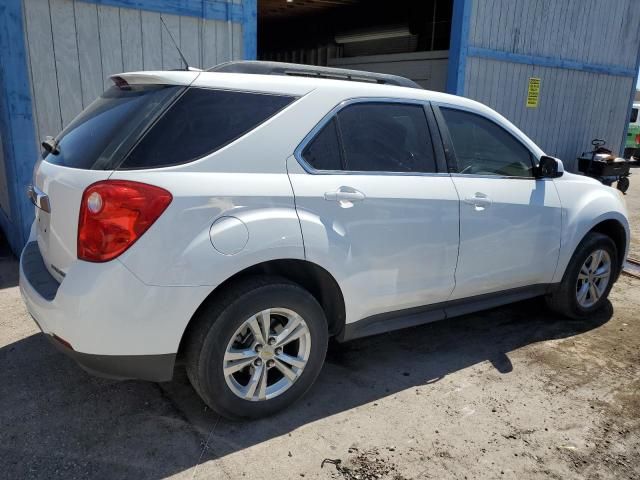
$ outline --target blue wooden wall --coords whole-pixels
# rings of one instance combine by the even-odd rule
[[[256,59],[256,0],[56,0],[1,0],[0,8],[0,226],[9,240],[14,252],[18,253],[27,238],[33,216],[33,209],[24,192],[31,181],[33,168],[39,154],[39,140],[47,135],[55,135],[104,90],[111,74],[127,71],[180,68],[180,59],[160,21],[161,15],[191,66],[206,68],[221,62],[239,58]]]
[[[561,158],[569,169],[575,168],[575,157],[588,147],[594,137],[606,139],[611,149],[617,153],[622,151],[638,70],[640,46],[640,1],[631,0],[455,0],[454,32],[452,38],[452,52],[457,59],[449,68],[448,90],[486,103],[510,119],[549,154]],[[532,77],[541,78],[538,108],[526,108],[528,79]]]

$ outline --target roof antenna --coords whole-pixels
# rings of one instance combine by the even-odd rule
[[[177,44],[171,32],[165,22],[162,16],[163,15],[160,15],[160,19],[165,28],[169,35],[172,42],[180,56],[185,66],[185,70],[189,71],[190,67],[186,59]]]

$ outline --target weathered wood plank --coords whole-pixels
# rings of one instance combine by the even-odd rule
[[[97,5],[83,2],[75,2],[75,11],[79,59],[79,65],[83,103],[84,108],[103,92],[104,88],[104,77],[102,67],[101,52],[99,36],[98,17]]]
[[[6,172],[5,157],[4,155],[2,138],[0,135],[0,208],[4,213],[7,217],[11,218],[11,213],[9,195],[7,177]]]
[[[108,88],[112,84],[108,76],[123,72],[122,43],[120,29],[120,13],[118,8],[98,5],[98,18],[101,52],[104,88]]]
[[[160,20],[160,14],[155,12],[141,11],[142,42],[143,60],[143,66],[145,70],[161,70],[163,66],[162,57],[162,26]]]
[[[230,27],[230,25],[226,22],[217,22],[216,36],[217,58],[218,63],[229,61],[232,59],[232,55],[231,50],[232,46],[231,37],[232,33]]]
[[[471,7],[469,27],[469,35],[468,40],[470,46],[478,46],[478,30],[479,30],[477,22],[478,19],[482,18],[482,15],[480,13],[481,6],[480,6],[479,2],[475,1],[471,3]]]
[[[201,68],[202,64],[200,53],[201,51],[200,38],[201,40],[200,29],[201,19],[193,17],[184,17],[180,17],[180,47],[190,66]]]
[[[218,25],[222,23],[214,20],[205,20],[203,23],[203,35],[202,48],[203,68],[210,68],[218,63],[217,40],[217,32]]]
[[[166,25],[166,29],[163,25],[161,30],[162,48],[162,65],[165,70],[180,68],[184,67],[184,65],[180,58],[179,54],[173,43],[174,40],[179,47],[180,45],[180,16],[162,14],[161,17]]]
[[[79,63],[79,56],[77,43],[74,8],[73,0],[50,0],[50,6],[53,40],[53,50],[55,54],[55,58],[62,123],[63,129],[83,109],[83,103]],[[40,48],[45,46],[40,44]]]
[[[133,71],[142,70],[144,67],[143,61],[142,42],[141,11],[137,10],[121,8],[120,11],[120,19],[122,38],[121,42],[123,65],[123,71]]]
[[[238,60],[243,58],[243,45],[242,26],[238,23],[233,22],[232,26],[233,44],[232,54],[234,60]]]
[[[52,39],[49,4],[40,0],[24,0],[24,11],[31,72],[31,78],[33,89],[38,139],[48,135],[56,135],[62,128],[58,90],[56,67],[54,56],[51,49]]]

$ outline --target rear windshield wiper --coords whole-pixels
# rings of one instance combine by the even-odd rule
[[[46,136],[44,140],[41,144],[44,149],[48,154],[57,155],[61,152],[60,151],[58,147],[58,142],[54,137],[50,136]]]

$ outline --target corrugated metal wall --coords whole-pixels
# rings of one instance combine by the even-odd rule
[[[606,139],[611,149],[618,153],[627,123],[631,90],[635,87],[640,36],[640,2],[635,0],[471,0],[464,77],[464,95],[487,104],[509,118],[549,154],[561,158],[570,170],[574,165],[576,156],[588,147],[594,137]],[[541,78],[539,107],[525,108],[529,77]]]
[[[180,16],[149,11],[100,5],[73,0],[23,0],[34,113],[38,140],[47,135],[55,135],[110,85],[109,75],[126,71],[147,70],[164,70],[183,67],[180,58],[160,20],[161,16],[192,67],[206,68],[221,62],[242,57],[242,28],[239,23],[205,19],[191,16]]]

